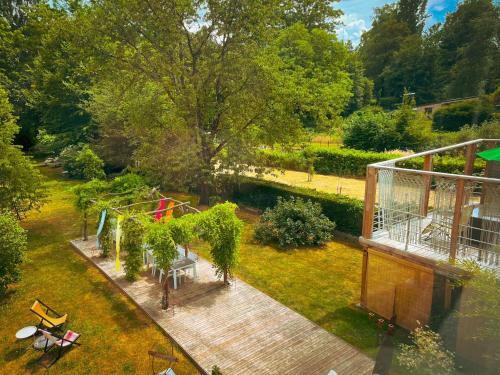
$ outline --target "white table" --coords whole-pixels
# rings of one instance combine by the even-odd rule
[[[37,331],[37,327],[33,326],[27,326],[17,331],[15,335],[17,340],[23,340],[31,337],[34,336]]]
[[[193,276],[196,280],[197,276],[196,265],[196,261],[188,258],[182,258],[182,259],[175,261],[172,265],[171,269],[173,273],[174,290],[175,289],[177,289],[177,271],[188,269],[192,269],[193,271]]]

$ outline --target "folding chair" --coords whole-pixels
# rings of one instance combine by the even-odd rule
[[[49,329],[62,327],[66,323],[67,319],[67,314],[62,315],[58,313],[47,305],[38,299],[36,299],[34,303],[30,309],[40,320],[37,328],[44,326]],[[50,316],[49,313],[56,316]]]
[[[148,351],[148,352],[151,362],[152,375],[175,375],[175,373],[172,368],[171,364],[174,363],[178,362],[178,359],[170,355],[153,351]],[[166,369],[162,371],[158,372],[156,372],[154,364],[155,360],[155,358],[164,360],[168,362],[170,366]]]
[[[46,344],[44,350],[44,354],[39,358],[38,363],[41,366],[47,369],[49,368],[60,359],[62,355],[65,350],[69,350],[73,345],[81,345],[75,341],[79,340],[80,334],[73,331],[69,330],[63,336],[59,336],[55,334],[45,330],[39,329],[39,332],[47,339]],[[45,363],[44,363],[47,358],[48,360],[48,354],[52,348],[57,348],[57,353],[54,359]],[[53,345],[49,347],[48,344],[50,341]]]

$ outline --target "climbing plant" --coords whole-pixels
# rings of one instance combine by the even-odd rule
[[[74,203],[77,209],[82,212],[83,220],[83,226],[82,230],[83,234],[83,239],[86,241],[88,238],[88,212],[89,208],[93,205],[93,201],[99,194],[108,189],[109,185],[106,181],[95,179],[84,184],[80,184],[74,187],[72,190],[75,195]]]
[[[167,222],[167,225],[171,233],[173,239],[176,244],[180,244],[185,248],[187,253],[189,245],[195,238],[196,236],[195,228],[198,222],[198,214],[187,214],[180,217],[172,219]]]
[[[142,268],[143,262],[143,238],[145,231],[144,225],[140,219],[133,216],[128,212],[125,212],[122,224],[122,228],[123,238],[122,247],[126,254],[125,257],[125,267],[126,279],[130,281],[135,281]]]
[[[211,248],[210,248],[213,263],[218,277],[223,276],[224,282],[227,285],[233,269],[237,263],[239,245],[243,224],[241,220],[237,217],[235,212],[237,205],[232,203],[226,202],[227,203],[219,204],[200,214],[198,221],[198,226],[200,230],[200,238],[208,242]]]
[[[168,226],[160,222],[149,222],[146,229],[145,241],[151,248],[156,259],[157,267],[166,271],[170,270],[172,264],[178,255],[175,242]],[[168,277],[165,277],[163,285],[162,308],[167,310],[169,306],[169,292]]]

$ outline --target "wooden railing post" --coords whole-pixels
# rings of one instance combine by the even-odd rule
[[[454,261],[456,259],[456,255],[458,246],[458,240],[460,232],[460,228],[461,216],[464,203],[465,199],[465,180],[459,178],[456,183],[456,192],[454,212],[452,225],[450,239],[450,253],[449,257],[450,261]],[[475,157],[475,153],[477,148],[477,144],[469,144],[466,149],[466,161],[464,171],[464,175],[471,175],[473,171]]]
[[[366,239],[370,239],[372,236],[376,194],[377,172],[377,168],[368,166],[367,168],[365,189],[364,210],[363,219],[362,236]],[[368,252],[366,246],[363,250],[362,270],[361,291],[360,302],[362,307],[366,307],[367,303],[367,283],[368,261]]]
[[[373,227],[373,223],[375,206],[376,190],[377,171],[375,167],[368,166],[367,168],[365,189],[364,204],[364,211],[363,220],[362,235],[365,239],[369,239],[372,237]]]
[[[420,215],[425,217],[428,213],[428,210],[430,194],[431,187],[432,177],[428,175],[423,175],[425,189],[424,192],[424,196],[423,205],[421,206]],[[423,170],[428,171],[432,171],[433,161],[432,155],[430,153],[429,155],[425,155],[424,158]]]

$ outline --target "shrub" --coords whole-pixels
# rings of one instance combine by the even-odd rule
[[[336,223],[336,228],[340,231],[357,236],[361,234],[363,211],[363,201],[343,195],[320,192],[313,190],[294,187],[282,184],[244,177],[240,179],[240,183],[233,187],[232,198],[236,201],[256,208],[263,209],[275,207],[279,197],[286,199],[292,196],[318,203],[321,205],[324,215],[332,221]]]
[[[272,209],[268,208],[261,217],[261,219],[255,230],[255,239],[260,242],[265,243],[278,243],[281,248],[307,246],[319,246],[324,244],[333,238],[333,231],[335,228],[335,223],[331,222],[322,212],[321,205],[310,200],[306,201],[300,198],[291,197],[287,201],[278,196],[277,204]]]
[[[366,151],[344,148],[334,148],[314,145],[308,147],[302,151],[288,152],[273,150],[264,150],[260,151],[261,158],[266,166],[308,172],[307,167],[307,160],[313,160],[314,172],[321,174],[328,174],[352,176],[356,176],[360,177],[365,175],[366,167],[369,164],[396,158],[402,155],[391,153],[383,153]]]
[[[261,150],[261,158],[266,166],[271,167],[282,168],[308,172],[305,166],[308,158],[314,159],[314,171],[320,174],[328,174],[344,176],[364,177],[367,165],[374,163],[397,158],[402,155],[395,153],[385,153],[365,151],[344,148],[344,149],[319,146],[310,146],[302,151],[288,152],[265,150]],[[446,156],[435,156],[433,170],[438,172],[453,173],[462,172],[465,165],[465,159],[462,157]],[[423,158],[415,158],[398,164],[398,166],[416,169],[421,169],[423,166]],[[474,173],[480,173],[484,167],[484,161],[476,159],[474,166]],[[494,135],[495,126],[487,124],[488,128]],[[290,160],[301,160],[301,162],[291,163]]]
[[[493,105],[487,101],[483,99],[481,100],[473,100],[456,103],[442,107],[435,111],[433,118],[433,127],[435,130],[450,131],[457,131],[467,124],[469,125],[478,124],[491,119],[493,115]]]
[[[0,211],[0,295],[4,294],[9,284],[18,281],[20,277],[20,273],[19,266],[23,259],[23,254],[26,248],[27,240],[26,232],[19,224],[13,214],[7,211]]]
[[[104,165],[103,161],[90,149],[88,145],[69,145],[59,155],[63,167],[70,177],[89,180],[94,179],[104,178],[105,174],[103,169]]]
[[[418,327],[411,333],[410,338],[413,341],[411,345],[401,344],[401,352],[397,358],[398,362],[409,374],[436,375],[450,375],[455,373],[454,368],[454,357],[452,353],[445,349],[441,337],[436,333],[426,327]]]
[[[399,135],[396,131],[390,115],[379,108],[375,107],[371,107],[354,113],[346,120],[346,127],[344,139],[344,145],[350,148],[371,151],[381,151],[399,148]]]
[[[133,173],[129,173],[124,175],[116,177],[111,183],[110,191],[114,193],[121,193],[128,192],[142,188],[147,186],[145,182],[143,177],[137,174]]]

